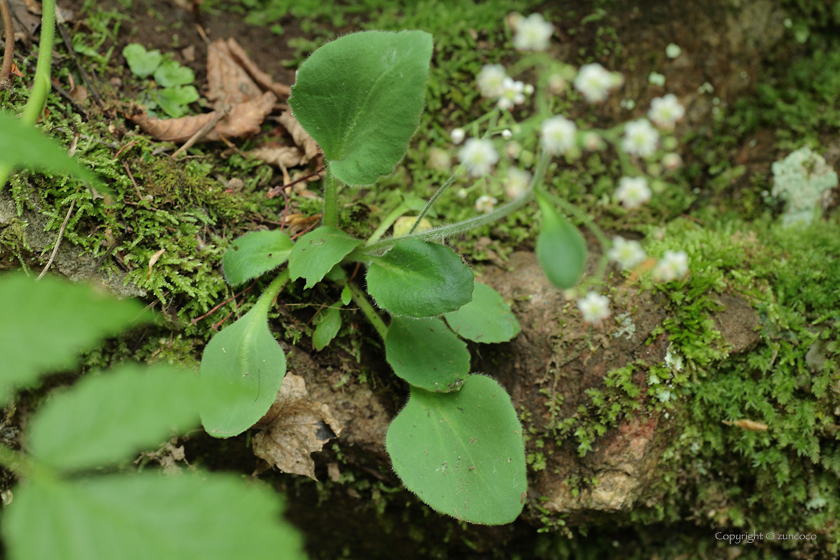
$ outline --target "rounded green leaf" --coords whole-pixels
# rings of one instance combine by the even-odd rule
[[[491,378],[478,375],[469,375],[459,391],[448,393],[435,393],[412,387],[409,402],[391,424],[386,435],[386,446],[395,470],[407,488],[435,510],[469,522],[491,525],[505,524],[514,521],[522,511],[527,485],[525,460],[521,426],[509,397],[503,388]]]
[[[182,66],[177,62],[173,60],[169,60],[161,63],[154,72],[154,79],[159,86],[166,88],[177,86],[189,85],[193,82],[195,77],[193,72],[190,68]]]
[[[471,271],[452,250],[445,246],[416,239],[406,239],[396,243],[386,254],[376,259],[369,268],[367,275],[367,289],[378,305],[394,316],[431,317],[454,311],[472,300],[474,277]]]
[[[253,560],[305,560],[301,538],[289,524],[280,520],[281,503],[275,494],[230,475],[211,473],[163,477],[156,473],[137,475],[111,475],[79,480],[35,480],[15,488],[13,505],[4,512],[2,530],[9,557],[18,560],[60,559],[65,560],[227,560],[234,558]]]
[[[151,368],[137,365],[125,365],[112,373],[96,376],[86,376],[71,389],[52,397],[42,409],[37,412],[30,424],[29,448],[35,458],[54,467],[71,470],[102,466],[129,458],[139,450],[155,447],[170,437],[173,431],[184,432],[199,424],[198,405],[201,393],[200,380],[194,373],[179,370],[170,366],[155,366]]]
[[[259,276],[268,271],[272,270],[287,260],[293,248],[294,244],[288,236],[278,230],[258,231],[248,233],[234,241],[224,256],[222,262],[224,276],[230,285],[237,285]]]
[[[210,382],[231,387],[231,398],[222,404],[214,403],[201,409],[201,421],[206,431],[212,436],[225,438],[238,435],[254,425],[268,410],[275,399],[285,375],[286,365],[284,353],[268,328],[267,313],[275,293],[267,290],[252,309],[232,325],[215,335],[204,350],[200,367],[200,375]]]
[[[95,186],[101,190],[110,191],[92,173],[74,159],[68,156],[66,150],[52,139],[42,133],[38,130],[22,123],[19,119],[0,111],[0,164],[16,168],[37,169],[75,177]]]
[[[542,215],[542,224],[536,246],[536,254],[540,264],[548,279],[557,287],[563,289],[568,289],[575,286],[583,274],[586,260],[586,244],[580,232],[559,213],[546,197],[537,192],[537,199]]]
[[[141,44],[133,43],[124,47],[122,53],[126,60],[132,73],[141,78],[149,77],[158,67],[162,63],[163,58],[159,50],[147,51]]]
[[[346,256],[362,243],[335,227],[329,226],[323,226],[302,236],[295,244],[289,258],[289,271],[292,279],[295,280],[302,277],[306,279],[305,288],[310,288],[320,281]]]
[[[142,305],[135,301],[114,299],[108,295],[83,284],[73,284],[49,275],[37,282],[21,273],[0,275],[0,403],[5,402],[11,389],[32,384],[40,375],[63,369],[71,369],[76,365],[78,354],[91,348],[104,337],[114,335],[127,328],[147,321],[152,314],[144,314]]]
[[[403,31],[398,33],[377,31],[370,31],[344,36],[319,48],[300,66],[289,102],[296,119],[321,147],[335,177],[349,185],[373,184],[380,176],[390,174],[405,154],[408,142],[418,126],[424,104],[426,84],[432,52],[432,35],[421,31]]]
[[[482,343],[496,343],[509,341],[521,331],[518,321],[499,293],[489,286],[476,281],[472,301],[456,311],[445,314],[445,319],[453,331],[463,338]]]
[[[431,391],[442,392],[457,390],[469,372],[470,356],[465,343],[458,338],[439,318],[425,318],[417,319],[394,317],[388,329],[385,339],[386,359],[397,375],[412,385]]]
[[[317,351],[320,351],[328,345],[338,333],[342,325],[341,312],[340,308],[341,303],[337,302],[336,304],[323,310],[316,319],[317,325],[313,334],[313,345]]]

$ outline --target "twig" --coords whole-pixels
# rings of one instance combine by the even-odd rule
[[[130,179],[133,186],[139,199],[142,203],[143,198],[140,192],[137,184],[130,170],[127,162],[123,161],[122,163],[127,174]]]
[[[63,237],[66,227],[68,223],[75,204],[75,199],[73,199],[63,222],[61,226],[55,242],[55,245],[48,261],[41,273],[36,280],[37,281],[41,280],[46,275],[54,260]],[[1,2],[6,0],[0,0]]]
[[[205,136],[217,125],[220,120],[228,114],[230,108],[226,107],[222,110],[216,111],[213,117],[206,123],[174,153],[170,157],[174,159],[176,158],[190,148]]]
[[[279,186],[274,187],[266,193],[266,197],[270,199],[273,198],[287,187],[289,187],[309,179],[318,175],[323,172],[325,168],[322,168],[315,172],[304,176],[294,180],[286,184]]]
[[[11,73],[14,53],[14,31],[11,12],[7,0],[0,0],[0,13],[2,17],[4,28],[5,46],[2,65],[0,68],[0,91],[10,85],[9,77]]]
[[[64,43],[67,49],[88,89],[93,96],[100,108],[104,108],[104,103],[96,88],[92,84],[87,74],[82,67],[76,54],[64,24],[59,20],[57,27]]]
[[[284,191],[286,190],[281,188],[280,191],[284,198],[284,206],[283,215],[280,223],[279,230],[280,232],[285,227],[288,211],[290,201],[288,194]]]
[[[256,279],[252,284],[238,294],[232,296],[221,303],[217,305],[203,315],[197,318],[191,320],[192,324],[195,325],[200,321],[210,315],[216,312],[220,308],[227,303],[237,297],[246,293],[251,290],[256,283]],[[237,308],[239,307],[237,304]]]
[[[118,239],[113,242],[99,260],[95,264],[93,268],[88,276],[88,278],[92,277],[93,275],[103,263],[111,254],[114,250],[124,239],[128,232],[128,228],[126,223],[124,217],[120,216],[124,229],[123,232]]]
[[[296,240],[299,237],[312,230],[318,225],[320,221],[315,221],[315,222],[304,230],[295,235],[291,237],[292,240]]]

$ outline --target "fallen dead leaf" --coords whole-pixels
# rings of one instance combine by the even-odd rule
[[[159,259],[165,252],[165,248],[163,248],[153,254],[150,259],[148,265],[148,271],[147,278],[150,277],[151,272],[153,267]]]
[[[205,139],[210,141],[225,138],[233,138],[250,136],[260,132],[260,126],[264,119],[272,110],[277,98],[272,92],[266,92],[257,98],[234,106],[225,117],[221,119],[214,129],[207,134]]]
[[[728,425],[733,425],[743,429],[754,431],[766,431],[769,427],[764,423],[747,419],[741,419],[734,421],[723,421],[723,424]]]
[[[296,145],[303,149],[304,153],[304,159],[303,163],[307,163],[311,160],[317,157],[320,153],[320,149],[318,145],[297,121],[290,111],[284,111],[277,119],[287,130],[291,135]]]
[[[316,480],[311,453],[321,451],[326,442],[340,434],[342,427],[332,415],[327,405],[311,400],[303,378],[287,372],[274,403],[257,425],[267,426],[266,430],[255,435],[252,442],[255,455],[265,460],[283,472],[304,475]]]
[[[334,462],[330,462],[327,466],[328,474],[330,480],[337,483],[340,482],[340,472],[338,463]]]
[[[146,112],[142,111],[127,115],[128,119],[138,125],[143,131],[159,140],[178,143],[187,141],[197,132],[216,117],[216,111],[199,115],[182,117],[175,119],[162,119],[150,118]]]
[[[227,43],[220,38],[208,46],[207,75],[208,89],[205,97],[216,105],[216,109],[220,108],[220,104],[229,104],[234,105],[251,101],[258,98],[262,95],[262,91],[243,68],[237,63],[231,55]]]
[[[304,155],[297,147],[284,145],[275,142],[271,142],[253,150],[247,152],[248,155],[263,161],[267,163],[281,167],[295,167],[303,163]]]
[[[236,42],[234,38],[229,38],[226,43],[228,52],[245,71],[265,90],[271,91],[279,97],[283,97],[288,98],[290,94],[290,87],[273,81],[271,76],[259,69],[256,65],[247,55],[243,48]]]

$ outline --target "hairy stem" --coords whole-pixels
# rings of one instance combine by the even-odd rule
[[[277,276],[259,298],[254,307],[263,307],[266,314],[273,301],[289,280],[290,276],[288,267]]]
[[[411,209],[411,205],[404,200],[396,209],[389,213],[373,233],[366,243],[366,246],[377,242],[393,223],[406,212]]]
[[[410,229],[409,234],[413,234],[415,230],[434,204],[440,197],[451,185],[457,178],[460,174],[463,168],[463,165],[459,165],[451,176],[435,193],[427,203]]]
[[[338,227],[338,205],[337,201],[338,181],[328,167],[324,179],[324,204],[323,225],[327,226]]]
[[[387,333],[387,327],[380,316],[367,299],[364,293],[360,290],[356,284],[352,282],[348,282],[353,302],[361,309],[380,336],[384,340]]]

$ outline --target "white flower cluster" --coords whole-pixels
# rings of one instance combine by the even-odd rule
[[[663,257],[657,264],[653,272],[653,279],[658,282],[669,282],[684,277],[688,272],[688,255],[683,251],[666,251]]]
[[[576,144],[576,135],[577,129],[575,123],[562,116],[555,116],[543,122],[541,128],[543,148],[553,155],[570,152]]]
[[[464,165],[469,175],[479,177],[490,173],[492,166],[496,164],[499,159],[499,155],[495,148],[490,140],[472,138],[467,140],[463,148],[459,150],[458,156],[460,160]]]
[[[515,105],[522,104],[525,100],[525,93],[533,93],[533,86],[526,86],[523,82],[514,80],[507,75],[503,66],[495,64],[484,66],[477,76],[476,81],[479,91],[484,98],[497,99],[497,107],[503,110],[509,110]]]
[[[585,298],[579,299],[577,303],[578,307],[582,313],[584,322],[590,323],[595,325],[599,325],[603,319],[609,318],[610,314],[609,299],[594,292],[590,291]]]
[[[476,200],[475,204],[475,208],[477,212],[485,213],[490,213],[498,202],[497,198],[487,195],[483,195]]]
[[[659,139],[659,133],[651,124],[647,119],[642,118],[634,121],[628,122],[625,126],[624,137],[621,144],[622,148],[626,153],[644,158],[650,157],[655,152]]]
[[[524,51],[546,51],[549,45],[549,40],[554,31],[553,27],[550,23],[546,22],[541,14],[535,13],[526,18],[522,18],[517,21],[516,34],[513,39],[514,46],[517,50]]]
[[[626,209],[633,209],[638,207],[650,200],[652,193],[647,184],[647,180],[643,177],[622,177],[619,183],[619,187],[615,193],[616,198]]]
[[[531,173],[511,166],[507,171],[507,175],[504,188],[505,195],[511,200],[515,200],[524,195],[530,183],[532,177]]]
[[[608,254],[609,259],[615,261],[624,269],[629,269],[633,268],[645,260],[646,254],[638,241],[626,240],[620,236],[616,236],[613,240],[613,245]]]
[[[672,130],[676,122],[682,119],[685,114],[685,109],[679,102],[674,94],[668,94],[663,97],[654,98],[651,103],[651,107],[648,113],[648,117],[656,126],[665,130]]]
[[[587,102],[592,103],[604,101],[607,97],[610,90],[621,86],[623,82],[623,78],[620,74],[607,71],[604,67],[597,63],[592,63],[581,66],[573,83],[574,87],[582,94]]]

